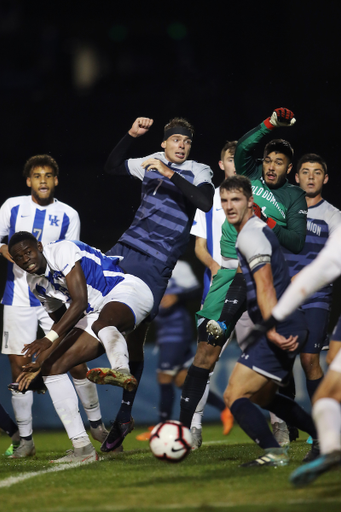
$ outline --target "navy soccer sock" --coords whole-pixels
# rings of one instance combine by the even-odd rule
[[[230,409],[235,419],[239,425],[249,437],[263,449],[280,447],[280,446],[274,437],[261,410],[247,398],[242,397],[236,400]]]
[[[160,423],[171,419],[175,395],[174,392],[174,388],[172,383],[167,384],[159,384],[160,394],[159,411],[159,415]]]
[[[137,391],[138,387],[135,391],[131,392],[124,390],[123,392],[121,405],[116,417],[116,420],[121,423],[126,423],[130,421],[132,408]],[[129,366],[131,374],[135,377],[139,384],[143,371],[144,365],[144,361],[138,361],[136,362],[129,362]]]
[[[286,422],[287,424],[294,425],[299,429],[304,431],[308,433],[313,439],[317,439],[317,434],[315,426],[311,416],[307,412],[303,410],[301,406],[291,399],[278,393],[273,400],[267,407],[267,409],[275,414]]]
[[[0,405],[0,428],[3,430],[11,437],[18,431],[18,427],[17,426],[8,414],[1,404]]]
[[[226,408],[225,404],[222,398],[217,394],[212,391],[209,391],[208,397],[207,400],[207,404],[208,404],[216,408],[221,412]]]
[[[190,429],[192,418],[198,404],[204,393],[209,376],[210,371],[209,370],[197,367],[192,364],[189,369],[182,389],[182,393],[180,403],[180,421]]]
[[[321,378],[313,380],[306,379],[306,385],[309,397],[310,397],[310,402],[316,390],[320,384],[323,379],[323,375]]]

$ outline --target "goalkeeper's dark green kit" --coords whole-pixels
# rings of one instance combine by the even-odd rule
[[[248,176],[251,181],[254,201],[266,216],[277,222],[272,229],[277,236],[281,245],[293,253],[299,253],[303,248],[305,241],[306,229],[307,206],[304,191],[297,186],[289,184],[287,179],[280,188],[270,189],[262,178],[262,164],[254,156],[254,149],[264,136],[273,131],[262,123],[242,137],[238,143],[235,155],[235,165],[237,174]],[[202,310],[197,312],[197,319],[203,318],[218,320],[224,304],[226,294],[236,273],[235,269],[221,268],[214,278]],[[237,259],[235,247],[237,236],[236,229],[225,220],[222,228],[221,249],[222,257],[230,259]],[[228,337],[234,327],[235,321],[229,328],[226,334]]]

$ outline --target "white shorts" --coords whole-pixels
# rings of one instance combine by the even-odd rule
[[[110,302],[118,302],[126,304],[130,308],[134,315],[135,319],[135,328],[149,315],[154,303],[153,295],[149,287],[140,279],[129,274],[125,276],[124,282],[122,281],[112,289],[110,293],[105,296],[103,302],[103,306]],[[98,338],[92,330],[92,324],[98,319],[100,312],[96,311],[88,314],[77,322],[75,327],[83,330],[98,340]]]
[[[341,349],[340,349],[334,358],[332,362],[329,367],[329,369],[335,371],[339,373],[341,373]]]
[[[38,323],[45,333],[49,331],[54,323],[42,306],[30,307],[4,305],[3,312],[3,326],[2,349],[2,354],[21,355],[25,344],[28,344],[34,341],[37,337]]]

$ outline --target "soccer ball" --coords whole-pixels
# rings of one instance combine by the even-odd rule
[[[150,448],[154,456],[159,459],[171,462],[179,462],[187,456],[191,450],[192,440],[190,430],[181,423],[180,421],[170,420],[156,425],[152,431],[149,440]]]

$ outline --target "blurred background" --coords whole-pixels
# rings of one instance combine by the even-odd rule
[[[144,156],[159,149],[165,123],[174,116],[185,116],[196,128],[191,158],[209,164],[215,173],[214,181],[217,186],[223,177],[217,163],[225,140],[236,139],[270,115],[275,107],[286,106],[294,111],[298,123],[290,130],[278,130],[278,136],[289,139],[295,150],[295,160],[308,151],[323,155],[328,164],[330,179],[323,197],[341,209],[339,163],[340,87],[339,53],[340,41],[339,20],[341,8],[340,3],[328,0],[314,3],[298,2],[212,2],[200,6],[196,3],[122,2],[108,1],[86,2],[0,0],[0,70],[1,138],[0,167],[2,178],[0,193],[1,205],[8,197],[30,193],[21,174],[24,164],[30,156],[40,153],[50,153],[60,165],[60,183],[55,196],[77,209],[82,221],[81,239],[105,251],[111,247],[130,223],[139,202],[140,184],[128,178],[115,178],[104,174],[103,166],[111,150],[138,116],[152,117],[155,121],[151,131],[137,142],[135,156]],[[203,268],[194,256],[192,239],[185,256],[201,280]],[[340,311],[340,285],[337,281],[331,327],[335,324]],[[5,261],[0,261],[0,284],[2,292],[6,269]],[[191,305],[193,312],[199,307],[198,301]]]

